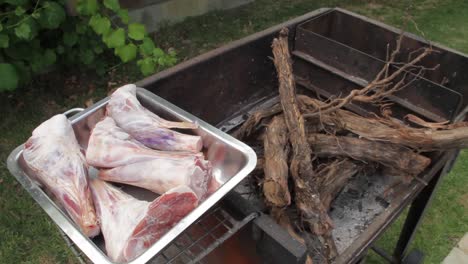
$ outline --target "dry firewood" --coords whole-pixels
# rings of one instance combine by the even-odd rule
[[[396,55],[400,52],[401,44],[404,36],[402,31],[402,33],[397,41],[395,49],[389,57],[383,68],[369,84],[362,88],[353,90],[345,97],[334,99],[327,103],[322,104],[315,112],[304,114],[305,117],[316,117],[342,108],[353,101],[372,103],[381,102],[386,97],[396,92],[405,88],[420,77],[425,72],[426,68],[417,65],[420,61],[433,52],[432,46],[415,51],[414,53],[421,51],[419,55],[412,59],[410,58],[408,62],[402,64],[398,63],[399,67],[393,73],[389,74],[390,67],[395,64]],[[408,81],[407,78],[409,72],[415,68],[418,69],[417,73],[413,75],[412,79]],[[436,69],[438,66],[437,64],[432,70]]]
[[[236,130],[232,133],[232,136],[238,139],[242,139],[247,137],[253,133],[256,129],[259,123],[263,120],[277,114],[281,112],[282,110],[281,106],[279,104],[275,104],[273,107],[265,109],[261,109],[257,111],[248,117],[246,121]]]
[[[325,208],[329,209],[332,202],[353,175],[357,173],[360,168],[360,166],[348,159],[344,159],[342,160],[336,160],[324,166],[316,173],[317,175],[314,179],[312,184],[316,184],[320,192],[320,196],[323,204]]]
[[[231,135],[238,139],[244,139],[248,137],[255,131],[259,129],[259,124],[264,120],[269,118],[282,112],[282,107],[280,103],[277,103],[268,108],[258,110],[253,113],[243,122],[241,126],[236,129]],[[304,95],[297,95],[297,98],[301,104],[301,108],[303,106],[309,107],[308,109],[310,110],[310,106],[315,103],[314,99]],[[306,128],[315,131],[313,132],[318,132],[316,128],[317,124]],[[317,104],[316,108],[320,107]],[[277,97],[273,98],[276,100]],[[304,100],[306,102],[301,102]]]
[[[443,129],[448,130],[463,127],[468,127],[468,122],[457,122],[449,125],[449,121],[437,122],[428,122],[414,115],[410,114],[409,114],[405,116],[405,119],[409,121],[422,127],[434,129]]]
[[[449,121],[438,122],[436,123],[431,122],[427,122],[420,118],[412,114],[409,114],[404,117],[404,118],[409,121],[422,127],[434,129],[445,129],[447,126],[449,122]]]
[[[293,152],[290,167],[291,175],[294,182],[295,192],[295,202],[296,206],[302,215],[303,220],[310,228],[313,233],[322,237],[325,242],[328,252],[328,257],[331,258],[337,254],[333,239],[331,239],[332,222],[321,202],[317,187],[309,185],[309,180],[314,177],[314,171],[312,165],[312,151],[306,138],[304,121],[297,102],[294,76],[292,70],[291,59],[288,46],[288,28],[283,28],[280,32],[279,38],[275,38],[272,45],[274,58],[274,62],[278,75],[280,100],[289,134],[289,139],[291,143]]]
[[[405,146],[424,151],[451,149],[468,148],[468,127],[457,127],[452,129],[444,130],[423,129],[400,126],[399,128],[393,128],[383,123],[381,120],[373,118],[365,118],[345,110],[338,110],[335,115],[335,124],[347,130],[370,140],[383,141]],[[327,122],[323,118],[321,122]]]
[[[394,168],[407,174],[416,176],[420,173],[430,164],[431,160],[423,155],[420,155],[407,148],[397,145],[389,143],[378,142],[351,137],[326,135],[322,134],[311,134],[309,137],[309,144],[313,147],[315,155],[332,157],[341,156],[345,156],[356,160],[377,162],[385,166]]]
[[[358,115],[346,110],[339,109],[327,114],[322,113],[318,118],[322,124],[337,127],[335,128],[349,131],[361,137],[374,141],[381,141],[409,147],[422,151],[427,151],[453,149],[468,148],[468,126],[463,125],[465,123],[449,125],[446,130],[438,130],[423,128],[416,128],[400,125],[393,127],[389,126],[386,120],[378,118],[366,118]],[[302,103],[309,104],[313,110],[318,105],[324,104],[321,101],[303,96],[299,96]],[[317,122],[316,118],[312,118],[311,122]]]
[[[263,192],[265,196],[265,201],[267,205],[277,207],[283,207],[289,205],[291,202],[291,198],[288,186],[288,176],[289,170],[287,165],[289,149],[287,133],[287,128],[283,116],[275,116],[266,129],[264,140],[265,157],[264,160],[264,173]]]

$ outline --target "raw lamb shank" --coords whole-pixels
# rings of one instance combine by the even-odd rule
[[[209,161],[203,160],[203,153],[177,152],[166,152],[149,149],[134,139],[115,124],[112,118],[106,117],[96,125],[92,132],[89,142],[86,157],[89,164],[97,167],[108,168],[100,171],[99,175],[99,179],[128,184],[148,189],[156,193],[161,194],[179,185],[187,185],[195,192],[200,199],[206,196],[211,179],[211,165]]]
[[[152,160],[129,164],[106,170],[101,170],[98,177],[103,180],[117,182],[136,186],[150,190],[156,193],[161,194],[179,185],[188,185],[197,195],[201,199],[207,194],[208,188],[211,178],[211,166],[210,162],[205,160],[201,157],[195,156],[183,158],[173,158],[161,157],[152,159]]]
[[[127,165],[139,162],[152,160],[157,158],[176,159],[187,157],[203,156],[201,153],[179,152],[166,152],[154,150],[146,147],[116,125],[115,121],[111,117],[107,117],[95,125],[90,137],[86,153],[86,157],[88,164],[97,167],[106,168],[110,168]]]
[[[68,213],[71,218],[81,229],[86,236],[93,237],[100,233],[88,183],[87,176],[88,169],[83,154],[82,154],[71,125],[69,121],[64,115],[60,114],[53,117],[43,123],[34,130],[31,136],[25,144],[23,156],[27,164],[35,173],[37,180],[45,186],[58,200]]]
[[[197,136],[183,134],[169,129],[171,128],[192,129],[197,128],[197,125],[189,122],[175,122],[167,121],[146,109],[141,105],[136,97],[136,86],[132,84],[128,84],[118,89],[113,93],[107,106],[108,115],[112,117],[121,128],[131,135],[137,140],[146,146],[154,149],[170,151],[184,151],[199,152],[202,147],[202,142],[201,137]]]
[[[91,182],[91,187],[105,242],[106,250],[108,255],[113,261],[120,262],[126,262],[132,260],[141,254],[150,247],[170,229],[189,213],[198,205],[198,198],[188,186],[180,186],[172,189],[160,196],[152,202],[141,201],[136,199],[110,184],[95,178]]]

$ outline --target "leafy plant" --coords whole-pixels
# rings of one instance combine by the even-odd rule
[[[165,52],[156,46],[152,39],[148,35],[144,25],[137,23],[130,23],[128,11],[120,7],[118,0],[78,0],[76,6],[77,16],[67,16],[65,9],[65,0],[0,0],[0,81],[0,91],[14,90],[23,82],[29,80],[32,75],[40,73],[57,64],[70,68],[82,67],[95,69],[97,73],[102,74],[110,67],[105,56],[111,52],[124,63],[135,61],[144,75],[148,75],[163,67],[173,65],[176,61],[176,55],[174,51]]]

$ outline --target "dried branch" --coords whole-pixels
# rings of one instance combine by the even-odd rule
[[[373,141],[351,137],[325,135],[321,134],[313,134],[309,136],[309,143],[314,149],[314,153],[319,156],[326,156],[330,157],[345,156],[356,160],[360,160],[376,162],[388,167],[391,167],[410,175],[417,175],[423,171],[430,164],[431,160],[424,156],[417,154],[410,150],[399,145]]]
[[[332,224],[331,220],[321,202],[318,190],[314,186],[310,186],[309,182],[314,176],[314,171],[312,165],[312,151],[306,138],[304,121],[297,102],[294,76],[292,70],[291,59],[288,46],[288,28],[283,28],[280,32],[279,38],[275,38],[272,45],[274,58],[274,63],[277,71],[279,83],[279,92],[284,115],[289,134],[289,139],[292,145],[293,153],[290,167],[291,175],[293,179],[295,188],[295,200],[296,206],[302,215],[303,220],[309,227],[314,234],[322,236],[327,243],[329,253],[328,258],[334,257],[337,254],[333,239],[330,239]]]
[[[264,172],[263,193],[265,196],[265,201],[267,205],[275,207],[285,207],[291,203],[291,198],[288,186],[288,175],[289,171],[288,164],[288,159],[289,147],[287,133],[287,128],[283,116],[276,116],[268,126],[264,137],[265,159]]]
[[[253,133],[257,127],[260,122],[265,119],[275,115],[281,112],[282,110],[281,105],[276,103],[273,107],[265,109],[262,109],[257,111],[248,117],[248,118],[237,130],[232,133],[232,136],[238,139],[243,139],[247,137]]]
[[[409,114],[404,117],[404,118],[409,121],[422,127],[434,129],[445,129],[447,126],[449,122],[450,121],[446,121],[435,123],[425,121],[422,119],[412,114]]]
[[[366,102],[368,103],[373,102],[377,102],[381,100],[385,97],[407,86],[404,82],[406,75],[411,69],[413,67],[433,51],[431,47],[424,48],[420,54],[405,64],[400,67],[394,72],[388,75],[389,69],[395,62],[396,55],[400,52],[402,42],[404,35],[401,33],[396,46],[390,57],[381,70],[376,76],[374,80],[369,83],[366,87],[359,89],[352,90],[346,97],[334,99],[328,103],[321,106],[316,112],[303,115],[307,118],[316,117],[321,114],[326,114],[342,108],[353,101]],[[416,80],[423,72],[425,68],[420,67],[418,73],[412,80]],[[402,79],[392,86],[391,84],[399,77],[401,77],[401,73],[405,73]]]
[[[373,141],[382,141],[408,147],[421,151],[427,151],[468,148],[468,127],[463,124],[456,124],[449,126],[447,130],[439,130],[420,128],[414,128],[401,125],[394,127],[395,123],[390,124],[388,121],[380,118],[365,118],[346,110],[339,109],[332,113],[320,115],[320,122],[329,126],[333,126],[339,129],[349,131],[363,138]],[[313,102],[313,107],[322,103],[312,98],[304,102]],[[316,122],[315,120],[310,122]]]

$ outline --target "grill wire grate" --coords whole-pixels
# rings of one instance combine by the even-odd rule
[[[203,264],[203,258],[228,239],[248,223],[257,217],[259,213],[252,213],[240,220],[235,220],[232,216],[219,206],[217,206],[209,211],[185,231],[172,243],[160,253],[153,258],[149,263],[154,264],[165,264],[169,263],[174,264],[199,263]],[[74,255],[76,256],[79,262],[83,264],[88,263],[92,263],[86,257],[68,237],[59,229],[62,236]]]

